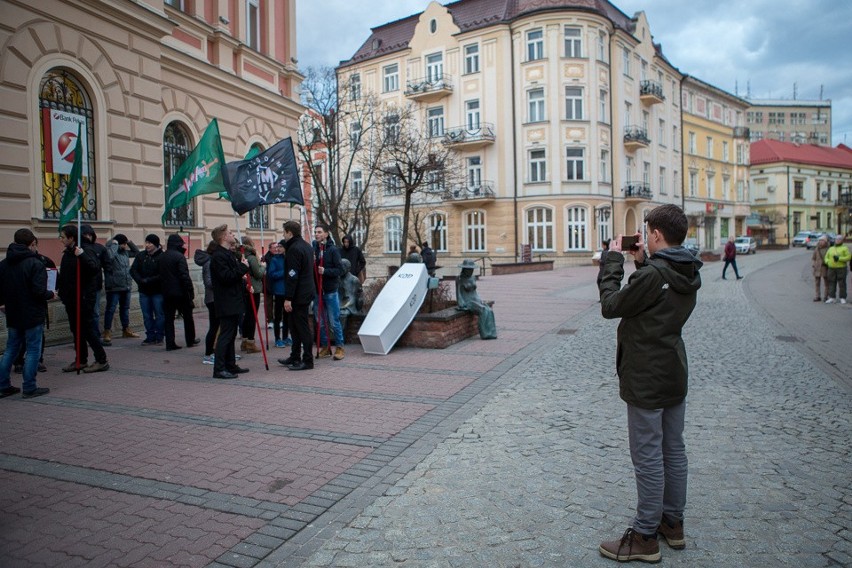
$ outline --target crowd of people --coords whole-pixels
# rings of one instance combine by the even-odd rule
[[[814,249],[811,260],[815,285],[815,296],[813,301],[817,302],[822,301],[829,305],[838,301],[841,305],[847,303],[847,281],[848,266],[852,257],[849,248],[844,242],[844,236],[838,234],[833,243],[829,243],[828,237],[824,235],[818,239],[817,245]]]

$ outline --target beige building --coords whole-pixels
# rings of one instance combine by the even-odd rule
[[[832,142],[831,123],[831,100],[800,100],[768,99],[764,100],[750,99],[746,117],[746,125],[750,130],[751,141],[756,141],[765,139],[804,144],[816,144],[830,147]]]
[[[683,165],[684,209],[690,221],[689,238],[695,239],[701,250],[719,251],[730,236],[746,235],[745,222],[750,212],[748,167],[749,153],[749,130],[744,125],[748,102],[691,76],[686,76],[682,85]]]
[[[338,68],[338,80],[377,94],[386,105],[412,103],[421,112],[425,131],[458,150],[464,182],[453,188],[446,199],[429,203],[422,232],[430,235],[442,265],[453,266],[462,258],[482,259],[484,264],[517,261],[527,245],[534,258],[553,259],[559,264],[586,262],[605,238],[642,229],[645,212],[661,203],[681,203],[680,73],[667,61],[654,41],[643,12],[630,19],[609,2],[463,0],[444,6],[432,1],[422,13],[375,28],[361,48]],[[376,182],[368,189],[376,195],[377,217],[367,248],[373,262],[396,263],[400,249],[412,241],[400,235],[401,200],[389,189]]]
[[[207,243],[210,227],[235,220],[228,203],[214,195],[202,196],[161,223],[164,204],[164,187],[214,117],[218,119],[226,161],[243,157],[252,146],[267,148],[280,139],[295,134],[302,109],[295,97],[302,76],[296,71],[295,0],[159,0],[25,1],[0,0],[3,26],[0,32],[0,117],[3,132],[0,156],[0,206],[4,213],[0,222],[0,246],[5,247],[18,227],[31,226],[41,238],[41,250],[58,261],[60,252],[57,238],[59,201],[70,170],[69,155],[80,123],[86,151],[84,163],[85,201],[82,217],[104,238],[122,232],[140,245],[145,234],[180,231],[190,242],[190,251]],[[279,227],[291,210],[287,205],[265,213],[264,225]],[[242,229],[257,235],[261,217],[242,218]]]

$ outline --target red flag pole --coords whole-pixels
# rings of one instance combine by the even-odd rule
[[[75,364],[76,372],[79,376],[81,369],[81,315],[82,292],[81,285],[81,260],[79,256],[76,256],[76,250],[75,248],[76,264],[76,314],[75,355]],[[78,208],[77,222],[78,226],[76,246],[81,248],[81,212]]]
[[[322,323],[323,302],[322,299],[322,275],[317,268],[322,267],[324,254],[323,245],[319,244],[320,255],[319,256],[319,263],[315,263],[315,275],[318,282],[318,298],[315,316],[316,326],[316,356],[318,359],[321,347],[320,338],[321,337],[320,330]]]
[[[265,367],[268,372],[269,369],[266,351],[262,337],[258,315],[257,307],[254,300],[251,285],[251,275],[249,274],[247,278],[247,289],[256,324],[259,343],[260,341],[262,355],[264,360]],[[244,247],[241,247],[243,254],[244,252]]]
[[[266,344],[269,345],[269,316],[267,302],[266,278],[264,274],[262,281],[262,299],[264,308],[265,322],[265,334]],[[265,254],[264,231],[263,209],[261,209],[260,214],[261,251],[261,258],[264,258]],[[260,337],[260,331],[258,328],[258,337]],[[263,344],[261,346],[263,350]]]

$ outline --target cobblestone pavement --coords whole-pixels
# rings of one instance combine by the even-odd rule
[[[636,495],[627,446],[625,406],[618,398],[614,371],[615,321],[603,321],[596,306],[568,319],[527,349],[525,359],[499,380],[497,393],[403,478],[307,556],[302,565],[313,567],[557,567],[614,566],[613,562],[600,557],[596,547],[601,540],[619,535],[630,522]],[[796,290],[795,306],[781,320],[820,321],[824,308],[835,308],[834,338],[849,351],[851,310],[846,306],[808,305],[811,283],[801,276],[797,262],[808,262],[803,255],[784,251],[739,259],[745,281],[720,280],[721,264],[707,265],[697,308],[685,331],[691,377],[686,434],[690,459],[689,502],[686,514],[687,550],[674,551],[661,544],[664,566],[711,567],[852,566],[852,461],[850,455],[852,400],[848,386],[826,374],[805,352],[791,347],[789,332],[776,327],[755,302],[755,294],[776,308],[780,300],[770,289]],[[792,273],[779,282],[769,268],[782,261]],[[563,290],[561,297],[587,298],[589,288]],[[281,566],[298,565],[295,555]],[[495,277],[479,288],[500,284]],[[837,371],[848,378],[852,366]],[[764,268],[773,278],[760,278]]]
[[[615,323],[600,319],[593,283],[597,270],[592,266],[481,279],[480,296],[493,301],[500,338],[492,341],[466,340],[445,350],[395,349],[386,357],[367,356],[351,345],[343,361],[319,360],[314,371],[293,374],[274,362],[288,353],[273,348],[267,372],[259,355],[245,356],[241,363],[253,370],[234,381],[213,381],[198,349],[139,348],[139,340],[116,339],[108,351],[112,368],[106,373],[79,376],[58,371],[74,357],[68,346],[49,347],[39,385],[52,388],[50,395],[32,400],[0,399],[0,566],[96,566],[323,567],[327,566],[498,567],[611,565],[597,555],[598,541],[621,533],[628,524],[635,497],[627,448],[624,405],[618,398],[614,366]],[[709,264],[696,312],[686,331],[692,378],[687,431],[691,469],[686,551],[664,550],[663,566],[850,566],[850,396],[849,323],[852,307],[810,303],[810,284],[801,272],[802,253],[784,251],[740,259],[746,281],[720,281],[721,264]],[[197,328],[206,329],[203,313],[196,313]]]

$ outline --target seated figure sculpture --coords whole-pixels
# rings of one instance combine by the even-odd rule
[[[345,275],[341,279],[340,285],[338,291],[340,302],[340,317],[342,329],[345,333],[348,317],[351,314],[360,313],[363,307],[363,292],[362,285],[359,278],[350,272],[351,265],[348,259],[343,258],[341,263]]]
[[[497,338],[495,319],[491,308],[481,300],[476,290],[476,280],[473,272],[476,265],[474,261],[466,258],[460,266],[462,270],[456,281],[456,296],[459,310],[471,312],[478,315],[478,326],[481,339],[493,339]]]

